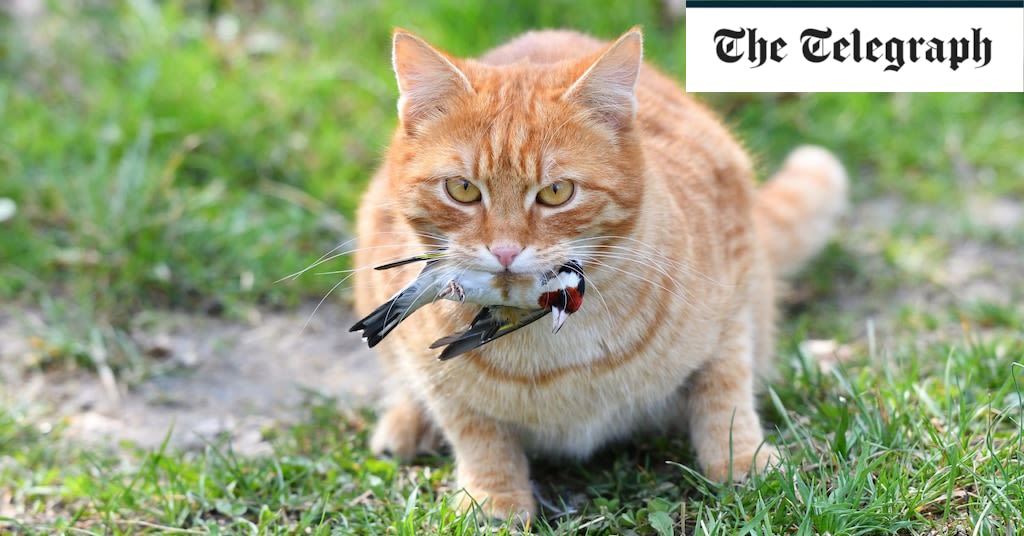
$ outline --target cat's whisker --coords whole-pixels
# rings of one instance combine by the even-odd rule
[[[659,258],[656,256],[651,257],[630,248],[619,248],[603,248],[602,253],[611,257],[624,257],[628,255],[630,260],[643,264],[648,264],[653,266],[667,276],[672,278],[678,285],[679,283],[674,276],[669,273],[669,269],[673,268],[685,275],[687,274],[697,276],[701,279],[706,280],[710,280],[706,277],[702,276],[699,271],[690,268],[683,264],[664,257]],[[576,246],[567,249],[571,251],[582,251],[591,254],[599,253],[590,246]]]
[[[682,294],[651,279],[627,270],[619,268],[597,260],[592,260],[595,265],[602,267],[633,278],[667,292],[688,306],[697,306],[698,304],[693,303],[686,294]]]
[[[659,287],[666,290],[683,299],[684,303],[690,306],[695,306],[701,308],[704,312],[708,312],[707,307],[701,303],[691,300],[695,297],[695,293],[680,283],[669,273],[662,269],[655,267],[659,272],[672,281],[673,286],[676,290],[670,289],[661,285]],[[594,259],[594,262],[608,268],[640,278],[637,274],[615,267],[606,264]],[[611,259],[622,260],[617,255]],[[607,258],[600,255],[595,255],[595,257],[603,258]]]
[[[710,315],[710,311],[705,304],[698,303],[691,300],[685,294],[681,294],[657,282],[633,272],[616,267],[595,259],[593,262],[597,265],[627,275],[665,291],[677,298],[686,305],[690,307],[697,307],[706,313]]]
[[[617,315],[613,315],[612,311],[604,297],[593,278],[588,276],[585,272],[580,273],[586,283],[588,288],[593,289],[602,303],[608,315],[608,318],[613,318]]]
[[[681,272],[688,273],[695,273],[695,270],[683,263],[675,261],[662,255],[645,253],[636,249],[623,246],[599,245],[588,245],[586,246],[572,246],[566,249],[570,251],[601,251],[609,253],[627,253],[633,255],[638,259],[645,263],[658,263],[659,267],[667,265]]]
[[[373,266],[365,266],[357,268],[342,270],[336,270],[321,272],[315,272],[311,275],[319,276],[323,276],[345,274],[353,274],[361,271],[370,270],[374,268]]]
[[[620,245],[608,244],[593,244],[591,245],[581,245],[567,246],[571,250],[579,248],[625,251],[637,254],[646,260],[661,260],[678,268],[681,270],[693,273],[697,273],[697,271],[687,264],[668,257],[655,251],[642,251],[635,248]]]
[[[296,277],[304,271],[316,266],[319,263],[328,261],[338,256],[361,250],[359,248],[353,249],[347,252],[337,255],[332,255],[340,249],[344,248],[356,241],[356,238],[352,238],[341,243],[322,255],[308,267],[295,273],[280,279],[275,283],[283,281],[283,280]],[[396,234],[404,236],[408,234],[406,233],[391,231],[380,231],[372,233],[367,233],[367,236],[375,236],[385,234]],[[429,235],[423,235],[429,238],[436,238]],[[387,246],[378,246],[382,248]],[[421,233],[413,233],[416,234],[423,234]]]
[[[395,244],[385,244],[351,249],[323,256],[319,259],[305,268],[301,270],[275,281],[275,284],[288,280],[293,280],[316,267],[341,257],[363,251],[369,251],[381,249],[398,248],[411,248],[422,247],[422,244],[414,243],[397,243]],[[403,259],[413,255],[402,255],[380,264],[385,264]],[[436,254],[446,251],[442,249],[433,249],[419,254]]]
[[[602,241],[611,239],[628,241],[639,245],[645,248],[644,253],[649,255],[658,257],[677,266],[682,269],[699,276],[716,285],[724,287],[729,286],[685,263],[670,258],[659,252],[656,247],[641,240],[632,237],[616,235],[600,235],[602,236],[587,237],[571,240],[565,243],[568,247],[579,243],[600,240]],[[610,244],[598,244],[597,247],[626,247],[620,245]]]
[[[601,235],[603,236],[587,237],[566,242],[569,247],[579,244],[587,244],[587,247],[616,248],[638,251],[636,249],[620,244],[589,244],[589,242],[598,241],[617,240],[630,242],[643,247],[643,252],[648,255],[656,257],[691,268],[684,263],[670,258],[659,251],[657,247],[632,237],[613,235]]]
[[[674,286],[685,292],[686,286],[679,281],[668,269],[654,261],[642,257],[636,254],[628,253],[614,253],[590,252],[583,254],[594,257],[605,259],[626,261],[629,265],[642,264],[647,264],[663,275],[671,280]]]
[[[596,251],[590,247],[575,246],[577,247],[567,249],[580,255],[589,256],[600,256],[604,258],[624,261],[629,264],[636,264],[649,265],[653,267],[665,276],[670,278],[676,286],[685,287],[658,259],[652,259],[627,248],[620,250],[610,251]]]
[[[689,273],[680,266],[673,266],[663,259],[653,258],[631,249],[626,248],[618,249],[599,249],[591,247],[577,247],[573,248],[569,248],[570,251],[579,252],[586,255],[594,255],[598,254],[613,258],[619,258],[636,262],[643,264],[652,264],[662,269],[673,268],[677,268],[680,273]]]
[[[307,318],[299,332],[299,335],[304,334],[307,328],[319,309],[332,293],[355,274],[350,274],[333,285],[329,291],[322,297]]]
[[[337,251],[356,241],[356,239],[354,238],[341,243],[337,246],[336,246],[326,253],[322,255],[315,261],[304,269],[279,279],[274,282],[274,284],[278,284],[286,280],[293,280],[306,271],[313,268],[323,262],[329,261],[328,257]]]
[[[361,249],[340,252],[318,261],[301,270],[274,282],[277,284],[286,281],[292,281],[309,271],[323,264],[353,253]],[[388,246],[378,246],[363,248],[367,250],[384,248],[393,246]]]

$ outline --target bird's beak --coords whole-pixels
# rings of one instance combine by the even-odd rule
[[[569,315],[569,313],[562,309],[553,306],[551,310],[553,322],[553,333],[557,333],[561,329]]]

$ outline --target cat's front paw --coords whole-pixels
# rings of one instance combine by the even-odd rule
[[[716,482],[724,482],[730,478],[730,467],[732,481],[739,482],[745,481],[752,471],[758,474],[762,474],[778,465],[780,457],[777,450],[771,446],[766,444],[761,446],[758,450],[745,453],[734,453],[731,461],[727,456],[723,459],[706,465],[703,469],[704,475],[709,479]]]
[[[465,487],[457,493],[457,507],[460,512],[465,512],[478,507],[490,519],[501,521],[511,520],[524,527],[536,516],[538,507],[531,488],[491,491],[470,487]]]
[[[414,458],[417,454],[438,452],[443,443],[443,435],[418,406],[410,403],[403,403],[391,407],[378,421],[370,441],[370,449],[373,454],[391,456],[404,461]]]

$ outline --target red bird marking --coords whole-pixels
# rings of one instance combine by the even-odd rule
[[[576,287],[566,289],[568,296],[565,312],[574,313],[579,310],[582,305],[583,298]]]
[[[538,305],[542,308],[548,308],[554,306],[558,306],[568,313],[574,313],[579,310],[582,305],[583,298],[579,293],[577,288],[572,287],[564,289],[546,292],[542,294],[538,300]]]

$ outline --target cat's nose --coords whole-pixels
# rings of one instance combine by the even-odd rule
[[[503,244],[501,245],[492,245],[489,249],[503,267],[508,269],[517,256],[522,252],[522,248],[512,245]]]

